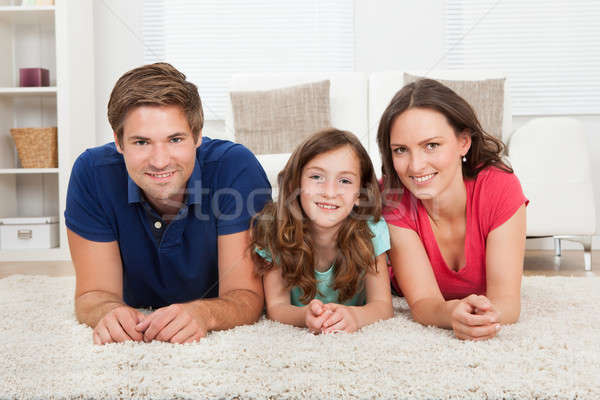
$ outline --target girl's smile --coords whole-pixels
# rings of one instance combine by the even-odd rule
[[[360,164],[357,156],[350,146],[343,146],[316,156],[306,164],[302,171],[300,203],[306,215],[310,220],[315,228],[337,229],[340,225],[351,212],[354,206],[358,204],[358,196],[360,188]]]

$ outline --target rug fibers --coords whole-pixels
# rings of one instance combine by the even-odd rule
[[[450,331],[420,325],[412,321],[405,300],[394,297],[395,317],[366,327],[354,334],[312,335],[305,330],[262,319],[256,324],[210,334],[199,343],[183,345],[160,343],[127,343],[98,346],[92,344],[92,329],[75,321],[73,304],[74,278],[14,275],[0,280],[0,398],[33,399],[41,398],[58,399],[275,398],[312,398],[513,399],[600,399],[600,278],[528,277],[523,278],[521,319],[516,325],[504,326],[495,339],[483,342],[466,342],[455,339]]]

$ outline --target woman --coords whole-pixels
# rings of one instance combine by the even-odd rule
[[[495,337],[502,324],[517,322],[520,311],[520,288],[524,255],[526,224],[525,206],[528,202],[512,169],[502,161],[503,143],[483,131],[471,106],[453,91],[437,81],[426,79],[407,85],[396,94],[382,116],[378,132],[378,144],[382,156],[384,181],[384,217],[389,226],[391,241],[391,277],[393,285],[405,296],[415,320],[423,324],[453,329],[456,338],[478,340]]]

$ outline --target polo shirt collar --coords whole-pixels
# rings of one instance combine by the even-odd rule
[[[197,157],[196,156],[194,168],[186,186],[186,195],[187,193],[186,202],[187,205],[193,204],[197,204],[201,203],[202,197],[202,173],[200,165]]]
[[[128,202],[129,204],[142,202],[141,201],[141,190],[128,174],[127,173],[128,189]]]
[[[191,175],[186,185],[186,205],[201,203],[202,177],[200,166],[197,158],[195,158],[195,164]],[[128,187],[128,204],[137,203],[142,202],[141,190],[138,186],[127,173]]]

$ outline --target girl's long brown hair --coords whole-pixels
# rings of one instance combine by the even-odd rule
[[[313,238],[310,231],[310,221],[302,209],[299,199],[301,178],[304,166],[318,155],[346,146],[353,150],[360,162],[360,183],[359,204],[345,220],[338,231],[337,240],[338,253],[335,261],[333,289],[338,291],[340,304],[351,298],[363,287],[365,272],[376,271],[376,265],[372,240],[373,235],[367,223],[372,217],[376,223],[381,218],[381,197],[373,166],[368,154],[357,138],[352,133],[331,128],[315,133],[304,141],[292,154],[285,167],[278,175],[279,197],[276,203],[268,203],[261,212],[254,217],[251,226],[251,249],[258,248],[268,250],[272,257],[273,262],[269,263],[252,251],[258,275],[263,275],[273,268],[279,268],[288,288],[298,286],[302,291],[301,301],[306,304],[317,295]]]
[[[503,160],[504,144],[498,139],[484,131],[472,107],[461,97],[448,87],[437,81],[430,79],[422,79],[405,86],[397,92],[382,115],[378,130],[377,141],[382,160],[382,169],[385,192],[403,187],[393,165],[390,142],[391,128],[397,117],[410,108],[422,108],[435,110],[443,114],[454,130],[457,136],[466,130],[471,137],[471,146],[466,156],[466,160],[462,165],[463,176],[467,178],[474,178],[482,170],[492,165],[504,171],[512,173],[512,168]]]

